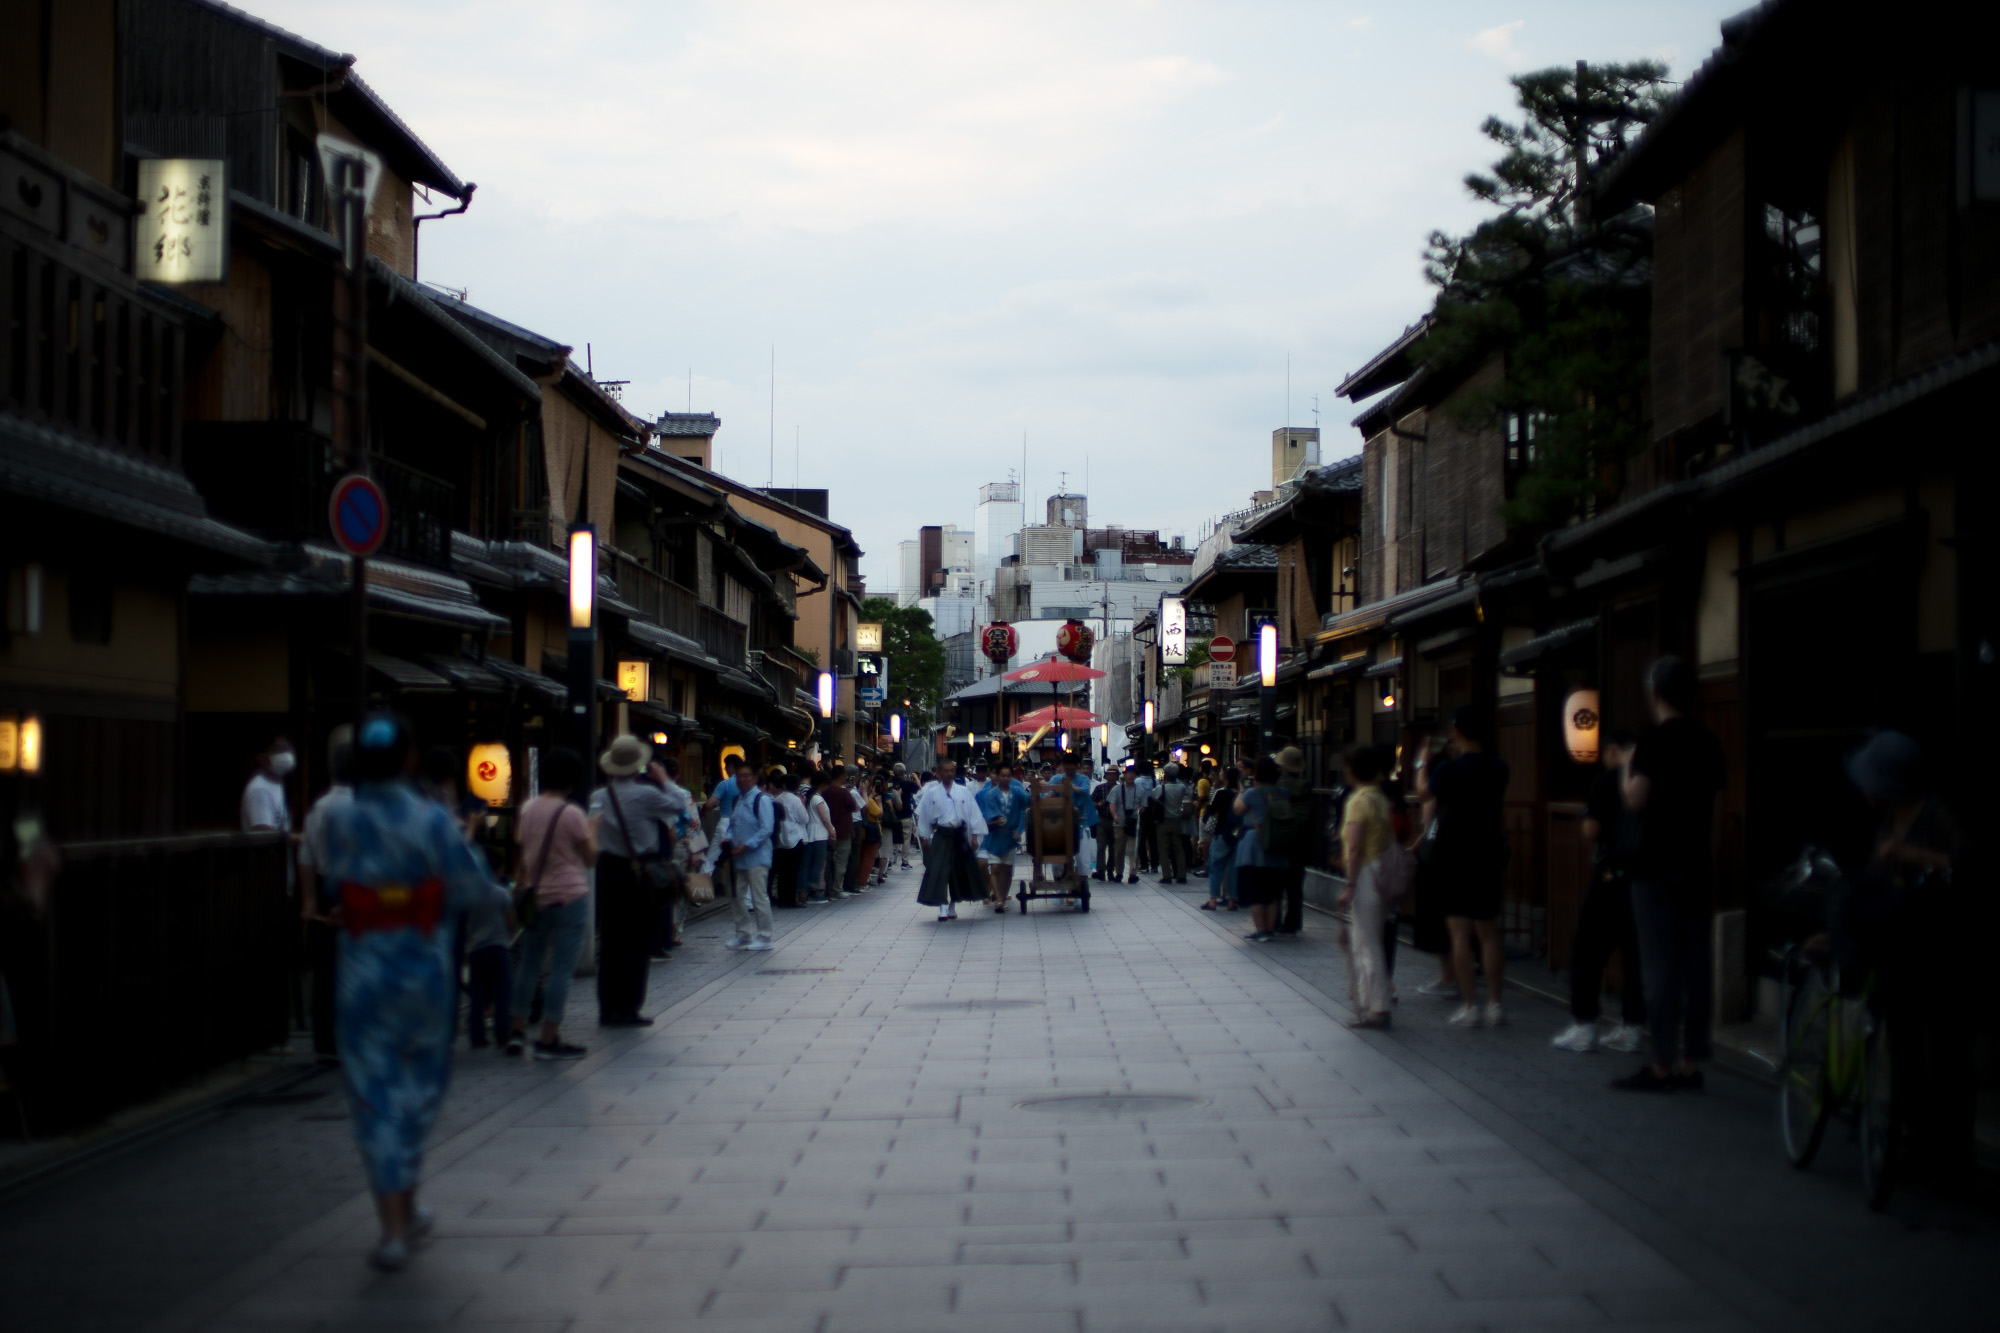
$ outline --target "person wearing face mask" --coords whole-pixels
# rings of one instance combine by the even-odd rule
[[[290,832],[289,808],[285,782],[296,766],[296,755],[290,740],[279,735],[257,758],[257,768],[246,785],[241,798],[241,825],[245,832],[269,831]]]

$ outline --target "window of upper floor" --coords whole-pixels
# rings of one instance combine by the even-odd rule
[[[1548,415],[1540,411],[1517,411],[1506,413],[1504,427],[1503,475],[1506,497],[1513,499],[1518,482],[1531,470],[1538,456],[1537,440],[1546,427]]]

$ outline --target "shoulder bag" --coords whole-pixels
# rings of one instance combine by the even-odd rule
[[[611,803],[640,887],[662,899],[681,888],[685,877],[671,859],[670,834],[663,826],[658,826],[660,844],[652,853],[642,856],[636,853],[636,847],[614,781],[606,784],[605,791]]]
[[[548,830],[543,838],[533,877],[527,884],[516,889],[514,897],[514,907],[516,918],[524,930],[532,929],[539,910],[537,895],[540,879],[546,870],[554,836],[564,811],[560,803],[551,818]]]

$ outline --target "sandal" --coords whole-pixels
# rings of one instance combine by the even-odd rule
[[[1212,899],[1202,902],[1199,906],[1199,910],[1215,911],[1218,905],[1216,901]]]

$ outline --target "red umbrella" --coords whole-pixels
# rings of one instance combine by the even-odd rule
[[[1002,680],[1021,683],[1066,683],[1104,678],[1107,673],[1087,666],[1052,657],[1004,674]]]
[[[1025,714],[1008,729],[1028,733],[1045,724],[1060,728],[1098,726],[1104,719],[1084,708],[1075,706],[1049,705]]]

